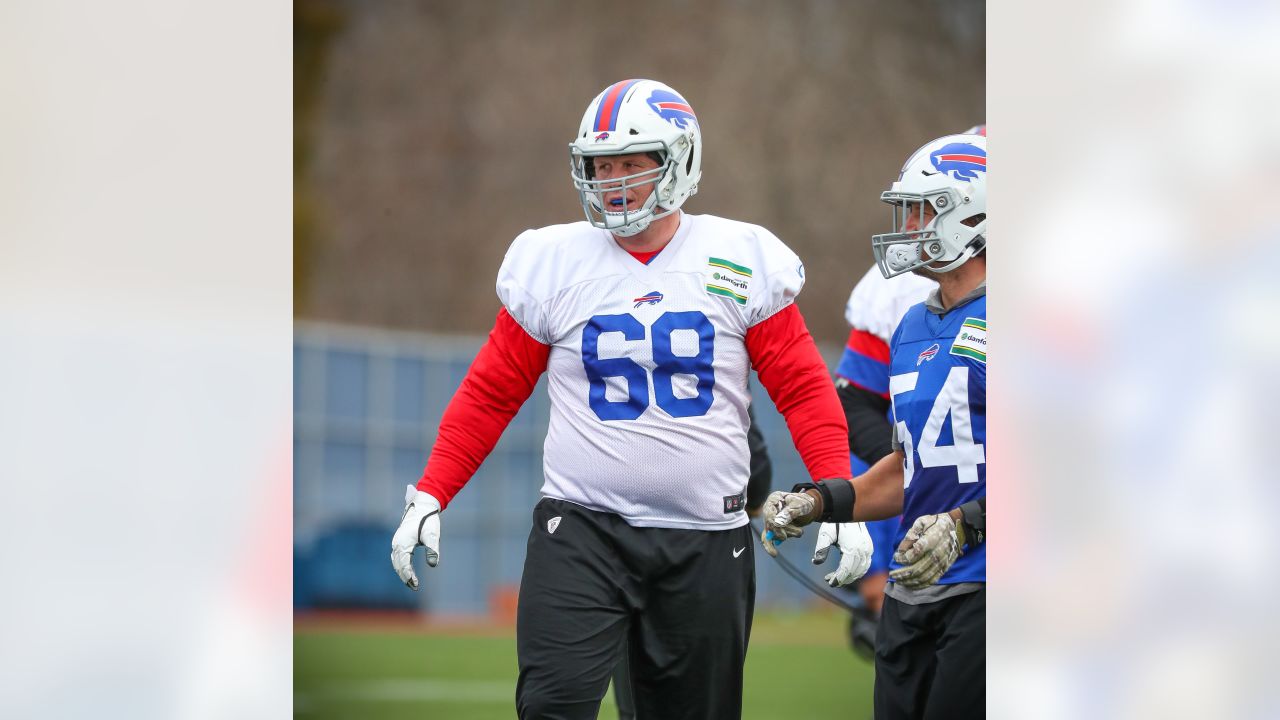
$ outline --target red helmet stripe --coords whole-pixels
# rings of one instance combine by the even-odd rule
[[[627,90],[640,80],[633,79],[615,83],[606,91],[598,109],[595,121],[594,130],[598,132],[603,131],[612,131],[616,129],[617,115],[622,101],[625,96]]]

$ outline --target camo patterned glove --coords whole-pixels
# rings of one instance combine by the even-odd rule
[[[777,546],[787,539],[804,535],[801,526],[811,522],[815,513],[816,501],[806,493],[795,493],[776,491],[769,495],[763,506],[764,528],[761,537],[763,547],[770,556],[777,557]]]
[[[936,583],[952,565],[961,553],[964,542],[963,529],[949,513],[927,515],[917,518],[895,552],[894,560],[904,566],[894,570],[889,574],[892,580],[909,589],[920,589]]]

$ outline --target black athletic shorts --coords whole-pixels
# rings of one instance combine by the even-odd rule
[[[874,706],[876,720],[917,720],[926,719],[967,720],[985,717],[985,587],[981,590],[930,603],[911,605],[886,596],[876,637]]]
[[[742,676],[754,604],[755,585],[753,535],[749,525],[724,532],[632,527],[616,515],[593,511],[572,503],[547,498],[536,505],[519,596],[517,623],[519,679],[515,696],[520,719],[595,719],[626,639],[638,719],[693,720],[737,719],[741,716]]]

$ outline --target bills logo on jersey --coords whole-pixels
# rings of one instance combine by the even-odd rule
[[[934,358],[940,350],[940,346],[936,343],[935,343],[920,353],[917,359],[917,367],[918,367],[925,362]]]
[[[594,137],[594,141],[599,142],[608,140],[610,136],[609,132],[605,131],[600,133]]]
[[[661,117],[681,129],[688,129],[690,122],[696,123],[697,119],[688,103],[678,94],[664,90],[655,90],[647,101],[648,105]]]
[[[663,294],[657,291],[650,291],[648,294],[633,299],[635,303],[634,308],[638,308],[642,305],[646,304],[651,306],[657,304],[663,300]]]
[[[931,164],[940,172],[951,175],[954,179],[968,182],[977,178],[976,172],[986,172],[987,166],[987,159],[985,150],[968,143],[952,143],[930,153]]]

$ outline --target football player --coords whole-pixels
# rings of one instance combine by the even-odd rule
[[[986,137],[978,134],[960,134],[932,140],[910,156],[892,186],[880,198],[893,207],[893,232],[871,238],[877,265],[886,278],[913,272],[937,281],[938,287],[925,302],[909,309],[891,337],[888,390],[894,424],[893,451],[851,482],[823,481],[771,494],[765,505],[764,546],[771,547],[810,522],[868,521],[903,514],[876,642],[875,717],[881,720],[938,716],[979,717],[985,712],[985,374],[987,342],[985,280],[985,226]]]
[[[743,668],[754,602],[755,577],[745,497],[749,471],[747,378],[752,367],[784,417],[811,479],[850,479],[844,418],[831,380],[794,300],[804,284],[804,266],[791,250],[764,227],[680,210],[699,185],[703,147],[698,119],[689,103],[672,88],[651,80],[626,80],[609,86],[592,100],[569,147],[572,177],[586,220],[527,231],[515,238],[498,272],[497,293],[502,304],[495,326],[445,412],[422,478],[408,489],[406,510],[392,540],[391,562],[405,584],[417,588],[411,553],[422,544],[430,567],[440,562],[441,513],[473,474],[545,371],[551,404],[541,496],[533,514],[517,614],[517,710],[520,718],[595,718],[625,636],[637,713],[641,718],[740,718]]]
[[[889,339],[908,308],[925,300],[937,284],[926,276],[909,273],[888,279],[875,267],[871,267],[857,283],[846,304],[845,316],[852,329],[836,372],[836,385],[846,417],[853,474],[860,474],[892,451],[888,388],[889,374]],[[834,587],[852,583],[862,599],[867,612],[853,615],[851,635],[859,649],[871,657],[873,639],[893,553],[892,539],[901,519],[896,517],[865,523],[875,547],[869,567],[863,577],[856,578],[850,563],[842,558],[839,568],[826,576],[827,582]],[[826,561],[830,548],[848,529],[825,522],[820,529],[813,561],[817,565]],[[986,125],[981,123],[962,132],[986,136]]]

